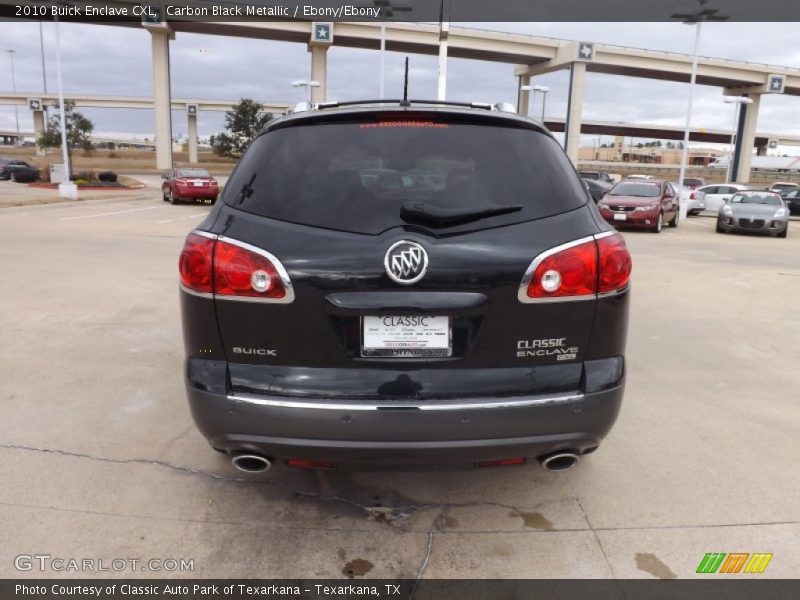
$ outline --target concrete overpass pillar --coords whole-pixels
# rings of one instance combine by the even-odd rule
[[[752,104],[741,104],[732,168],[732,178],[734,182],[746,183],[750,181],[750,172],[761,95],[756,93],[748,95],[752,100]]]
[[[173,167],[172,146],[171,103],[169,45],[170,38],[175,36],[167,29],[151,29],[153,84],[153,91],[155,122],[156,166],[157,170],[169,170]]]
[[[316,103],[325,102],[326,98],[327,52],[333,41],[334,31],[334,25],[330,22],[313,22],[308,49],[311,54],[311,81],[315,81],[319,83],[319,87],[311,87],[311,99],[312,103]]]
[[[46,156],[46,149],[42,148],[38,145],[38,140],[45,132],[45,125],[44,110],[33,110],[34,135],[36,142],[36,156]]]
[[[187,129],[188,135],[188,143],[189,163],[198,163],[198,149],[197,126],[197,115],[188,115],[188,125]]]
[[[198,163],[198,143],[197,128],[198,104],[187,104],[186,108],[187,120],[187,131],[188,145],[189,163]]]
[[[579,154],[582,117],[582,107],[585,82],[586,62],[572,62],[570,66],[568,101],[567,113],[565,125],[565,138],[564,147],[567,154],[574,164],[577,164]]]
[[[319,87],[311,87],[311,98],[313,103],[325,102],[326,98],[327,49],[329,48],[320,46],[313,46],[310,48],[311,54],[311,80],[319,82]]]
[[[529,86],[532,79],[531,76],[521,75],[518,78],[518,96],[517,111],[519,115],[525,116],[529,116],[530,95],[530,91],[522,90],[522,86]]]

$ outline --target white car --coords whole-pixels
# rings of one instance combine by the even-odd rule
[[[740,184],[724,183],[726,184],[710,184],[694,190],[690,195],[690,199],[705,205],[701,210],[715,215],[719,212],[719,208],[727,201],[731,199],[735,193],[741,190],[749,189],[749,186]]]
[[[694,189],[690,187],[686,186],[681,187],[677,182],[671,182],[671,184],[675,190],[680,190],[679,199],[680,197],[680,205],[687,205],[687,215],[696,215],[705,210],[705,201],[701,199],[697,199],[694,193]]]

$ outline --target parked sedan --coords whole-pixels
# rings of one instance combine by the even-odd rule
[[[689,196],[694,196],[694,200],[705,203],[704,210],[714,213],[717,213],[722,205],[727,201],[731,199],[735,193],[749,188],[748,186],[740,184],[727,183],[725,184],[711,184],[697,189]]]
[[[0,159],[0,179],[5,180],[17,180],[16,174],[19,173],[21,175],[20,180],[31,181],[35,181],[38,177],[39,172],[37,168],[24,161],[16,159]]]
[[[696,198],[692,187],[688,186],[680,187],[677,182],[670,182],[675,190],[680,190],[679,195],[681,205],[685,204],[687,207],[687,215],[697,215],[705,209],[705,202]],[[684,179],[684,181],[689,181],[688,179]]]
[[[613,186],[614,185],[606,183],[602,180],[597,180],[582,178],[592,198],[596,203],[600,201]]]
[[[659,234],[665,221],[671,227],[677,227],[679,215],[679,201],[676,191],[669,182],[653,179],[641,180],[637,179],[633,180],[627,179],[614,186],[597,206],[604,219],[613,225],[647,229]]]
[[[795,189],[799,187],[797,183],[787,182],[775,182],[770,186],[769,191],[781,194],[790,190]]]
[[[787,208],[791,214],[800,213],[800,187],[786,191],[782,193],[781,196]]]
[[[747,190],[737,193],[720,208],[717,220],[716,231],[722,233],[733,231],[742,231],[768,233],[774,236],[785,238],[787,236],[789,211],[785,206],[783,201],[777,193],[762,191]]]
[[[585,180],[591,180],[607,184],[610,186],[614,184],[614,180],[609,173],[600,171],[579,171],[580,177]]]
[[[211,204],[215,203],[219,193],[218,182],[207,170],[196,168],[177,168],[162,176],[165,180],[162,185],[162,197],[164,201],[168,201],[174,204],[181,201],[211,200]]]

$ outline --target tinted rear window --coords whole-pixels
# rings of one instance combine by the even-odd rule
[[[447,227],[448,231],[490,227],[546,217],[577,208],[586,202],[586,193],[564,153],[551,137],[533,130],[503,126],[438,121],[406,116],[390,120],[294,125],[271,131],[256,139],[239,164],[225,188],[224,202],[237,208],[271,218],[318,227],[373,234],[404,224],[400,216],[402,204],[410,199],[449,209],[478,206],[521,205],[520,211]]]

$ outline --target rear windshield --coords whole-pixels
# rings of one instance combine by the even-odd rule
[[[204,169],[188,169],[178,169],[178,177],[203,177],[207,178],[210,177],[210,173]]]
[[[685,186],[691,186],[698,187],[703,185],[704,183],[702,179],[686,178],[683,180]]]
[[[624,181],[616,185],[609,193],[611,196],[626,196],[649,197],[655,197],[660,195],[661,188],[660,184],[655,183],[651,183],[628,181]]]
[[[471,208],[515,206],[515,210],[462,222],[432,225],[452,231],[496,226],[546,217],[574,209],[586,203],[586,194],[569,161],[553,138],[537,131],[513,127],[432,120],[413,116],[381,120],[294,125],[272,131],[257,138],[243,157],[225,188],[224,202],[242,210],[285,221],[345,231],[373,234],[407,223],[401,216],[401,208],[411,202],[449,211]]]

